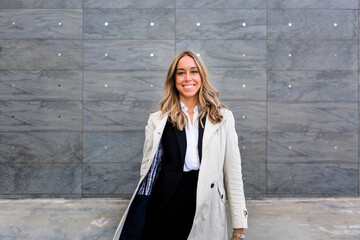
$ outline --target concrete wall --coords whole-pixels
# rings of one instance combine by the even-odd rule
[[[290,0],[175,0],[61,0],[0,0],[0,198],[48,197],[129,197],[137,182],[144,138],[144,128],[150,111],[155,110],[160,99],[167,68],[177,52],[187,49],[195,51],[207,64],[213,85],[219,89],[222,101],[234,112],[242,158],[246,197],[331,196],[359,196],[359,0],[308,0],[304,1]]]

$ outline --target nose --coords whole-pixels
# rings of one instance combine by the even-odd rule
[[[184,80],[191,80],[190,73],[191,72],[187,72],[186,75],[186,79]]]

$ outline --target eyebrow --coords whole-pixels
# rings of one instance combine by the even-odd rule
[[[178,68],[175,70],[186,70],[183,68]],[[197,67],[191,67],[191,69],[195,68],[199,68]]]

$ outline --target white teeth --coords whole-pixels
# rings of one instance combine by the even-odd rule
[[[187,88],[193,88],[195,86],[193,85],[190,85],[186,86],[183,87]]]

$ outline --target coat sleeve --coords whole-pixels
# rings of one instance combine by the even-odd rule
[[[143,155],[141,163],[140,173],[140,177],[141,177],[145,174],[146,166],[147,162],[151,159],[149,159],[153,144],[153,133],[155,129],[155,126],[152,120],[152,114],[150,114],[147,124],[145,128],[145,140],[143,148]]]
[[[238,136],[235,129],[235,122],[234,117],[231,111],[227,109],[226,128],[226,147],[225,151],[224,172],[224,179],[226,191],[227,196],[230,208],[232,223],[233,228],[247,228],[247,219],[248,213],[246,207],[243,186],[242,174],[241,161],[240,151],[238,145]]]

